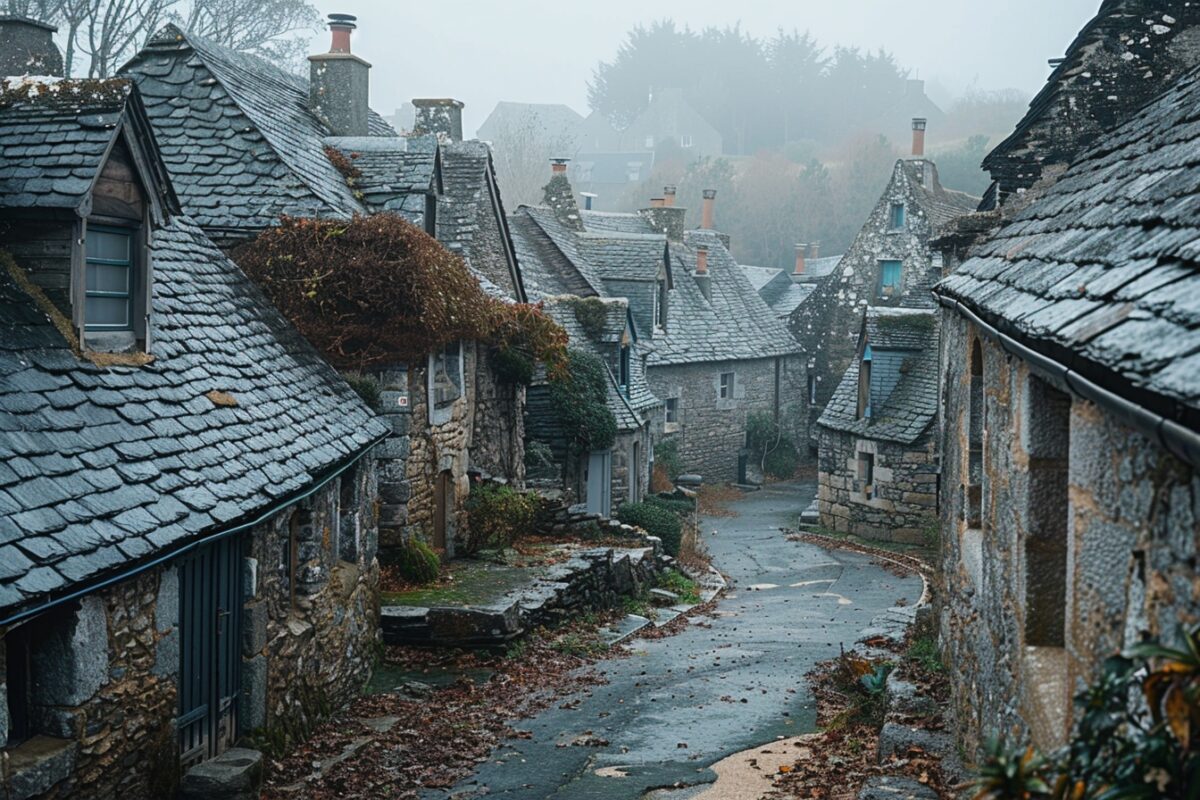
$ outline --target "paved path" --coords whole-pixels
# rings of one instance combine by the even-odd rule
[[[815,710],[802,678],[814,662],[836,655],[840,642],[849,647],[873,617],[902,599],[915,604],[922,590],[919,577],[897,578],[858,554],[827,551],[808,544],[787,541],[778,528],[791,524],[814,496],[813,482],[774,486],[746,496],[735,505],[736,518],[707,518],[702,522],[714,563],[733,581],[715,619],[697,618],[711,627],[694,626],[671,638],[633,642],[634,655],[600,664],[609,681],[569,709],[554,707],[518,726],[532,732],[534,738],[506,743],[471,777],[450,793],[458,798],[480,796],[541,800],[545,798],[635,800],[653,788],[708,783],[716,777],[707,766],[730,754],[786,736],[812,731]],[[608,742],[602,746],[571,744],[588,737]]]

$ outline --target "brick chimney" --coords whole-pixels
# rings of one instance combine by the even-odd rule
[[[672,185],[668,185],[663,188],[664,201],[664,205],[669,208],[675,206],[677,190],[676,186]]]
[[[661,197],[651,198],[649,202],[650,202],[650,208],[666,208],[666,202],[665,198]]]
[[[819,241],[808,243],[807,259],[811,260],[815,260],[819,258],[820,245]]]
[[[916,158],[924,158],[925,134],[926,126],[927,122],[926,118],[912,118],[912,156]]]
[[[704,245],[697,245],[695,249],[696,255],[696,264],[693,277],[697,285],[701,292],[707,300],[711,300],[711,276],[709,275],[707,263],[708,255],[708,248]]]
[[[543,201],[555,214],[561,223],[577,231],[583,231],[584,227],[573,189],[567,176],[567,168],[570,158],[559,157],[551,159],[551,179],[543,189]]]
[[[805,243],[795,243],[795,258],[794,275],[804,275],[806,267],[806,256],[808,251],[809,245]]]
[[[704,189],[703,196],[701,228],[707,230],[712,230],[714,227],[714,209],[716,193],[716,189]]]
[[[442,142],[458,142],[463,140],[462,117],[463,102],[449,98],[415,98],[411,101],[415,109],[415,118],[413,131],[414,135],[434,135]]]
[[[368,96],[370,63],[351,53],[351,32],[356,28],[354,15],[328,14],[331,34],[331,50],[327,53],[310,56],[310,73],[309,106],[311,111],[328,126],[334,136],[368,136]]]
[[[0,75],[10,76],[33,75],[62,77],[64,72],[63,57],[51,38],[57,30],[55,26],[27,17],[12,15],[0,15]]]

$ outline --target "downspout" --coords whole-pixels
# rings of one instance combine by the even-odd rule
[[[1108,389],[1101,386],[1073,369],[1030,348],[986,322],[961,302],[941,295],[936,295],[942,307],[954,310],[997,339],[1005,350],[1029,363],[1038,371],[1061,380],[1076,394],[1095,403],[1109,411],[1140,433],[1158,442],[1163,449],[1196,469],[1200,469],[1200,434],[1175,422],[1132,402]]]
[[[52,608],[95,592],[112,585],[134,577],[146,571],[209,543],[222,539],[258,525],[288,507],[316,493],[357,463],[378,444],[390,436],[390,432],[370,443],[353,458],[303,492],[289,497],[274,504],[253,519],[210,534],[169,552],[156,557],[132,569],[123,571],[97,583],[43,603],[0,620],[0,628],[44,612]]]

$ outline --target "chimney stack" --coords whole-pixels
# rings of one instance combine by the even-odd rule
[[[696,248],[696,268],[695,270],[697,275],[706,275],[708,271],[707,268],[707,262],[708,250],[706,245],[698,245]]]
[[[12,15],[0,15],[0,75],[14,76],[33,75],[63,77],[64,65],[62,54],[54,43],[52,36],[58,30],[55,26],[27,17]]]
[[[666,207],[666,202],[665,198],[660,197],[656,198],[650,198],[650,208],[662,208]]]
[[[562,157],[550,158],[551,164],[551,170],[552,176],[559,175],[565,175],[567,171],[567,166],[570,160],[569,158]]]
[[[925,134],[927,120],[924,118],[912,118],[912,156],[919,158],[924,157]]]
[[[819,254],[820,242],[810,242],[808,245],[807,259],[811,260],[815,260],[819,258]]]
[[[599,196],[595,193],[589,192],[581,192],[580,195],[584,198],[585,210],[592,210],[594,199]]]
[[[664,202],[665,207],[674,207],[676,199],[676,186],[672,185],[668,185],[663,188]]]
[[[714,226],[714,206],[716,194],[716,189],[704,189],[703,196],[701,228],[707,230],[712,230]]]
[[[328,126],[334,136],[368,136],[368,96],[370,63],[351,53],[351,33],[356,27],[355,16],[347,14],[328,14],[331,33],[331,47],[328,53],[310,56],[310,75],[309,106],[311,111]]]
[[[795,258],[794,275],[804,275],[806,267],[806,256],[809,246],[807,243],[795,243]]]
[[[567,165],[571,159],[564,157],[551,158],[551,178],[544,188],[543,203],[553,211],[561,223],[577,231],[583,231],[584,227],[581,214],[570,182],[567,175]]]
[[[693,277],[699,289],[707,300],[711,300],[711,277],[708,272],[708,267],[707,263],[708,255],[708,248],[704,245],[697,245],[695,249],[696,251],[696,265]]]
[[[417,135],[435,135],[440,142],[459,142],[463,140],[462,119],[462,111],[464,104],[460,101],[449,98],[416,98],[411,101],[415,109],[415,119],[413,133]]]

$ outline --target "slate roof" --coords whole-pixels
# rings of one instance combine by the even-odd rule
[[[526,291],[531,301],[535,301],[559,295],[572,294],[587,296],[596,294],[558,249],[552,240],[523,207],[520,212],[509,218],[509,224]]]
[[[151,37],[146,47],[121,70],[137,82],[175,188],[189,216],[211,233],[247,234],[275,223],[280,215],[344,218],[366,210],[325,154],[325,139],[331,132],[308,108],[308,80],[284,71],[262,58],[220,46],[169,23]],[[372,111],[369,128],[372,136],[395,136],[395,132]]]
[[[816,289],[816,282],[806,270],[807,281],[801,284],[794,281],[790,272],[782,269],[747,265],[738,265],[752,286],[780,320],[787,320],[792,312]],[[841,260],[839,256],[820,260],[835,265]]]
[[[325,137],[324,143],[342,153],[359,173],[354,179],[354,189],[362,193],[362,201],[370,212],[390,211],[399,213],[418,225],[423,224],[426,196],[437,191],[438,169],[438,149],[433,136],[405,138],[393,136],[367,136],[363,137]]]
[[[1194,430],[1200,429],[1200,165],[1200,71],[1194,70],[1123,125],[1098,140],[1055,183],[971,253],[971,257],[934,289],[941,295],[959,301],[992,324],[1100,383],[1145,405],[1164,405],[1177,420]]]
[[[127,126],[136,127],[143,120],[140,97],[127,79],[86,80],[16,77],[0,79],[0,113],[4,119],[0,131],[0,208],[63,208],[87,215],[91,187],[118,129]],[[160,205],[172,209],[178,205],[162,173]],[[162,163],[150,152],[148,168],[162,172]]]
[[[604,212],[589,210],[581,210],[581,217],[586,230],[597,233],[609,232],[614,233],[647,234],[659,234],[648,220],[640,214],[617,212]]]
[[[656,281],[659,268],[665,265],[668,250],[666,237],[662,234],[586,233],[576,234],[576,249],[580,256],[602,282],[615,281]]]
[[[869,308],[865,315],[863,332],[873,352],[898,351],[904,354],[897,382],[884,402],[873,403],[871,418],[858,419],[857,414],[860,359],[853,359],[818,420],[818,425],[862,437],[912,444],[928,431],[937,413],[939,370],[935,311],[895,308]]]
[[[769,358],[799,353],[800,347],[771,309],[762,299],[726,249],[715,231],[697,230],[686,233],[684,243],[672,243],[670,250],[673,288],[670,293],[666,332],[654,337],[655,350],[649,356],[648,366]],[[695,247],[698,243],[708,247],[707,265],[711,281],[711,300],[705,298],[693,276],[695,268]]]
[[[154,238],[153,362],[145,366],[100,368],[78,358],[38,305],[0,268],[0,613],[15,611],[256,516],[298,492],[387,433],[387,429],[246,278],[191,221],[177,217]],[[212,390],[232,394],[237,406],[219,406],[205,395]]]
[[[944,226],[965,214],[975,211],[981,199],[956,190],[948,189],[941,185],[936,175],[936,166],[933,161],[908,159],[902,162],[909,174],[912,190],[934,229]],[[934,177],[930,185],[926,185],[917,167],[923,162],[925,168],[934,169]]]

